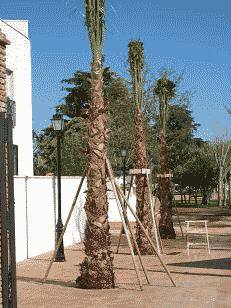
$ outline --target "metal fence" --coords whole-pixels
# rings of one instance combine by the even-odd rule
[[[14,167],[13,146],[12,141],[13,138],[12,133],[12,128],[13,124],[12,119],[12,115],[8,114],[5,112],[0,112],[0,186],[1,184],[0,193],[0,223],[1,233],[0,238],[1,268],[0,272],[1,276],[1,289],[2,293],[1,295],[2,307],[6,308],[11,307],[17,307],[16,280],[16,268],[15,245],[15,226],[14,203],[14,185],[13,181]]]

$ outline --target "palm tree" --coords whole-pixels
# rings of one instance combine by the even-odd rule
[[[108,206],[106,180],[106,144],[109,132],[107,125],[108,116],[105,107],[105,102],[103,90],[102,70],[102,52],[104,37],[104,0],[85,0],[86,17],[85,17],[92,54],[91,73],[90,106],[88,112],[88,118],[86,123],[88,131],[87,136],[87,146],[86,155],[88,162],[89,169],[87,176],[87,183],[88,187],[86,201],[84,208],[87,216],[87,222],[85,230],[85,238],[84,243],[86,256],[80,267],[81,274],[76,280],[76,286],[81,288],[92,289],[107,289],[115,287],[114,278],[113,265],[110,248],[110,240],[108,216]]]
[[[157,80],[157,85],[155,88],[155,92],[159,97],[159,108],[160,124],[162,133],[161,138],[160,161],[160,172],[159,183],[158,196],[160,200],[161,206],[160,211],[161,217],[159,223],[159,231],[161,238],[165,239],[168,238],[175,238],[176,234],[173,227],[172,214],[172,207],[173,203],[172,200],[173,196],[170,188],[171,182],[171,178],[163,176],[161,175],[169,174],[168,165],[167,143],[166,126],[168,118],[168,103],[171,98],[175,96],[175,90],[176,84],[170,80],[166,78],[161,78]]]
[[[139,40],[133,41],[133,40],[128,43],[129,50],[128,55],[128,61],[130,65],[130,72],[132,79],[132,88],[133,100],[135,108],[135,141],[133,150],[134,160],[134,169],[147,169],[147,155],[146,151],[145,138],[144,123],[142,111],[143,103],[143,89],[142,72],[144,65],[144,54],[143,43]],[[150,198],[147,180],[147,176],[144,174],[136,174],[136,212],[139,219],[143,225],[150,233],[152,226],[151,214],[150,205]],[[143,231],[137,223],[136,226],[136,239],[141,255],[152,254],[152,250]],[[136,248],[134,249],[136,254],[137,254]]]

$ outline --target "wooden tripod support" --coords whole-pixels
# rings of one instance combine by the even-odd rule
[[[159,232],[159,228],[157,226],[157,233],[160,241],[161,251],[162,249],[162,254],[164,254],[163,245],[162,244],[162,240]],[[159,212],[154,210],[157,208],[155,208],[157,197],[156,197],[154,202],[152,202],[152,204],[154,211],[154,215],[158,213]],[[154,218],[155,220],[155,215]]]
[[[147,176],[147,181],[149,190],[150,202],[151,213],[152,213],[153,224],[155,235],[157,246],[159,254],[161,254],[160,251],[159,243],[159,239],[160,239],[160,243],[161,242],[161,238],[160,237],[158,238],[157,228],[153,210],[152,198],[151,195],[150,183],[148,174],[150,174],[150,169],[130,169],[129,172],[132,176],[129,189],[127,200],[129,200],[131,189],[133,183],[133,179],[135,174],[146,174]],[[116,253],[118,253],[119,248],[122,234],[123,234],[123,226],[122,226],[120,231],[120,235]],[[161,244],[162,252],[163,254],[163,250],[162,243]]]
[[[175,188],[174,190],[174,200],[175,208],[178,220],[179,225],[181,230],[181,234],[184,240],[184,236],[182,228],[179,217],[179,213],[176,205],[175,192]]]
[[[124,202],[125,202],[143,230],[154,251],[157,255],[164,268],[173,284],[176,288],[176,286],[171,276],[162,259],[157,252],[149,236],[136,215],[125,198],[125,197],[116,183],[112,174],[110,163],[106,156],[106,163],[108,170],[113,190],[116,200],[123,225],[127,238],[129,244],[134,265],[136,271],[140,286],[141,290],[143,290],[141,279],[139,273],[138,267],[136,263],[135,257],[132,246],[130,240],[129,233],[126,224],[127,224],[130,230],[130,235],[131,233],[136,248],[138,248],[137,244],[133,235],[131,231],[128,219],[122,202],[120,202],[122,197]],[[78,189],[68,216],[62,232],[59,239],[57,246],[54,252],[48,268],[46,272],[45,276],[42,283],[45,283],[49,273],[51,267],[53,263],[60,245],[62,240],[74,208],[82,186],[85,177],[88,171],[89,166],[87,166],[81,179]],[[139,257],[147,280],[150,285],[148,274],[145,268],[140,255],[139,249],[137,249]]]
[[[119,254],[118,253],[119,248],[122,235],[123,234],[125,234],[123,226],[123,224],[120,231],[119,241],[117,247],[117,252],[115,253]],[[133,182],[133,175],[132,175],[129,189],[128,194],[127,200],[129,200],[131,189]]]

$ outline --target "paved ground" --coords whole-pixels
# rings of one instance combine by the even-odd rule
[[[189,258],[185,252],[181,252],[176,255],[167,254],[163,256],[165,262],[177,287],[174,287],[171,281],[155,256],[146,256],[142,258],[149,275],[152,284],[149,286],[139,264],[140,273],[144,290],[140,291],[138,280],[134,268],[131,257],[128,253],[128,248],[121,247],[121,254],[115,254],[114,264],[117,288],[113,290],[83,290],[74,288],[75,284],[75,280],[79,274],[79,270],[78,263],[82,261],[84,255],[81,250],[82,246],[76,247],[76,246],[71,249],[65,249],[66,262],[62,263],[53,262],[46,284],[42,285],[42,280],[46,272],[52,252],[40,256],[40,258],[26,260],[17,264],[17,289],[18,307],[86,307],[198,307],[220,307],[231,307],[230,270],[230,261],[231,253],[227,251],[212,251],[210,258],[207,252],[198,250],[191,252]],[[228,269],[224,266],[228,264]]]
[[[125,235],[123,236],[119,250],[119,255],[115,253],[117,249],[119,231],[121,224],[117,223],[111,223],[112,237],[112,249],[114,253],[114,264],[117,288],[112,290],[83,290],[75,288],[75,280],[79,275],[79,263],[84,259],[83,244],[76,244],[65,248],[66,262],[55,262],[52,266],[46,284],[41,284],[52,257],[53,251],[17,263],[17,288],[18,308],[36,307],[71,307],[101,308],[118,307],[194,307],[200,307],[231,308],[231,248],[229,218],[225,213],[203,211],[199,213],[194,212],[193,216],[210,215],[210,239],[214,238],[210,256],[206,249],[192,249],[187,256],[185,239],[181,236],[179,226],[177,233],[177,239],[163,241],[163,252],[162,257],[177,287],[174,287],[171,281],[161,265],[157,255],[142,257],[144,264],[148,271],[151,285],[148,285],[138,260],[137,261],[144,289],[141,292]],[[185,208],[181,212],[182,222],[187,217]]]
[[[153,307],[166,308],[179,307],[183,308],[187,307],[194,308],[227,308],[231,307],[231,299],[229,278],[201,276],[191,276],[173,275],[177,283],[177,289],[164,282],[163,277],[155,275],[155,284],[152,286],[145,286],[144,290],[140,291],[136,289],[127,289],[126,287],[112,290],[82,290],[60,286],[48,285],[44,285],[19,281],[17,284],[18,290],[18,307],[30,308],[33,307],[55,307],[59,308],[68,307],[100,308],[133,307]]]

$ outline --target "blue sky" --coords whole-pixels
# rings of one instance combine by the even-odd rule
[[[128,1],[105,0],[108,32],[106,32],[103,52],[106,56],[104,66],[110,66],[111,70],[130,80],[130,76],[126,71],[126,65],[122,63],[128,58],[128,42],[132,40],[141,39],[144,44],[145,59],[150,67],[150,73],[157,79],[162,68],[167,67],[176,71],[177,75],[183,73],[183,79],[180,84],[179,92],[183,93],[187,90],[195,93],[191,98],[191,108],[195,122],[202,124],[195,136],[208,140],[212,140],[216,133],[224,135],[226,126],[230,137],[231,116],[225,111],[225,106],[231,109],[231,91],[230,87],[231,65],[230,57],[231,53],[231,27],[230,23],[231,5],[231,0],[210,1],[206,0],[184,1],[186,0]],[[44,2],[34,1],[23,1],[1,0],[0,9],[0,18],[6,20],[29,20],[29,36],[32,41],[31,47],[32,53],[32,88],[33,128],[38,132],[50,123],[50,119],[55,111],[54,106],[68,93],[62,90],[61,80],[72,77],[77,70],[90,71],[91,52],[87,30],[84,25],[84,13],[83,0],[64,0]]]

